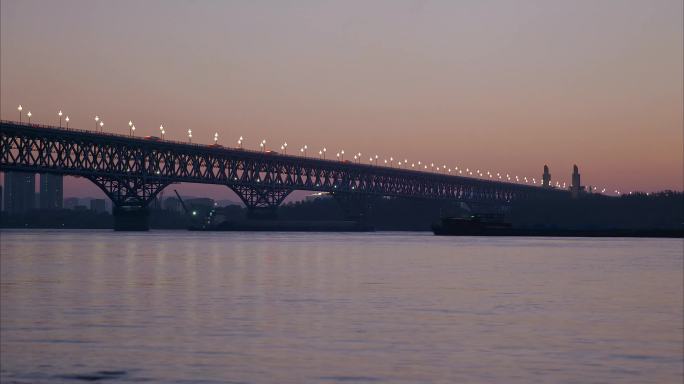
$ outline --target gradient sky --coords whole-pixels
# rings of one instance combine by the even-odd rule
[[[222,143],[232,145],[241,134],[253,149],[262,138],[277,148],[285,140],[293,151],[304,144],[316,151],[325,145],[332,154],[339,150],[488,170],[539,178],[546,162],[555,180],[569,182],[573,163],[579,164],[584,184],[628,190],[683,189],[683,11],[682,0],[536,1],[59,1],[3,0],[1,4],[0,42],[1,118],[17,119],[17,104],[31,110],[34,122],[56,123],[59,108],[71,116],[71,127],[92,128],[96,114],[104,118],[105,130],[126,133],[128,120],[133,119],[141,135],[156,134],[162,122],[169,138],[185,140],[187,128],[192,128],[195,141],[209,143],[216,130]],[[97,195],[98,189],[87,182],[68,180],[64,196]],[[230,199],[225,187],[183,186],[185,192]]]

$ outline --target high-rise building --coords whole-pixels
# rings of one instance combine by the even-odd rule
[[[35,177],[34,173],[18,172],[5,172],[4,179],[4,209],[9,213],[22,213],[35,208]]]
[[[58,209],[63,207],[63,175],[45,174],[40,174],[40,209]]]

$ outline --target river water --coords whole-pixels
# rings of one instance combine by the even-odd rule
[[[436,237],[426,233],[202,233],[179,231],[119,234],[109,231],[1,231],[0,236],[1,323],[0,328],[1,374],[2,383],[83,382],[243,383],[681,383],[683,375],[683,243],[681,239],[472,238]]]

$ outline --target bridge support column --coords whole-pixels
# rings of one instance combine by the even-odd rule
[[[372,206],[372,203],[375,197],[360,193],[343,193],[337,192],[332,194],[334,199],[336,200],[342,209],[346,220],[357,221],[355,222],[366,224],[369,218]]]
[[[268,186],[259,187],[236,185],[229,185],[229,187],[237,194],[247,207],[247,218],[253,219],[273,220],[277,218],[277,208],[291,191],[283,188]]]
[[[145,231],[149,230],[149,210],[147,207],[113,206],[114,228],[115,231]]]
[[[151,180],[139,177],[89,177],[90,180],[103,190],[113,203],[114,230],[119,231],[145,231],[149,230],[149,212],[148,205],[164,187],[170,183],[157,180]]]

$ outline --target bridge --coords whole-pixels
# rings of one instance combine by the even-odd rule
[[[181,182],[224,185],[233,190],[244,203],[252,217],[273,216],[278,205],[294,190],[321,191],[331,193],[347,213],[356,212],[362,215],[370,197],[379,196],[505,204],[518,199],[528,199],[570,193],[564,190],[417,170],[297,156],[213,145],[194,144],[163,140],[15,122],[2,120],[0,124],[0,170],[69,175],[84,177],[96,184],[114,203],[115,229],[147,229],[147,206],[168,184]]]

